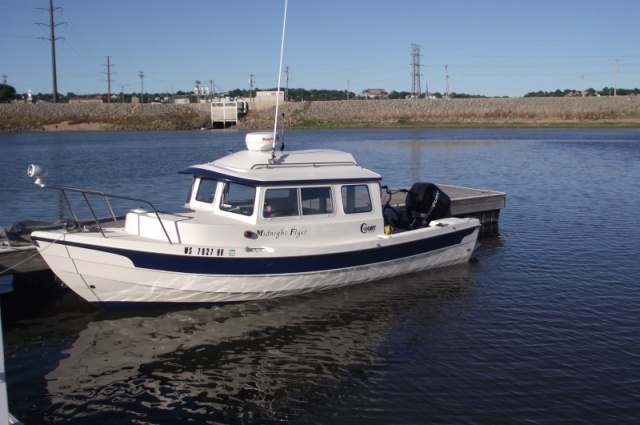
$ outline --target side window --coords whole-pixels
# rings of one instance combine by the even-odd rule
[[[229,182],[225,183],[221,199],[220,210],[249,216],[253,214],[253,212],[255,201],[255,195],[256,191],[255,187]]]
[[[314,187],[310,188],[301,188],[301,202],[303,215],[331,214],[334,210],[330,187]]]
[[[278,188],[276,189],[267,189],[265,193],[265,201],[263,211],[263,217],[299,216],[298,197],[298,189],[292,188]]]
[[[196,194],[196,200],[200,202],[213,203],[217,182],[216,180],[201,178],[199,184]]]
[[[343,207],[345,214],[363,213],[372,211],[372,204],[369,192],[368,186],[364,185],[350,185],[341,187],[341,194]]]

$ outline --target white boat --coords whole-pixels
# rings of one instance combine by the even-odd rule
[[[380,175],[359,165],[351,154],[334,150],[309,150],[276,152],[273,133],[248,133],[246,137],[247,150],[238,151],[211,162],[192,166],[181,172],[194,176],[185,212],[160,213],[150,202],[80,189],[45,184],[38,178],[37,185],[61,190],[67,200],[71,192],[80,192],[90,205],[91,196],[104,198],[108,205],[115,199],[127,199],[148,205],[145,209],[136,208],[127,212],[123,219],[111,210],[112,223],[96,217],[92,225],[76,225],[66,228],[33,232],[31,236],[41,255],[55,274],[73,290],[87,301],[101,305],[132,303],[204,303],[240,301],[283,296],[365,282],[468,261],[475,247],[480,224],[476,218],[448,218],[448,198],[436,186],[421,184],[415,186],[424,192],[408,191],[409,212],[404,205],[383,205],[383,198],[389,199],[392,193],[382,186]],[[33,177],[40,175],[39,166],[29,166],[29,174]],[[70,203],[74,222],[79,222]]]
[[[58,230],[34,231],[31,236],[41,255],[55,274],[73,290],[89,302],[104,306],[149,303],[198,303],[231,302],[284,296],[366,282],[468,261],[476,245],[480,224],[476,218],[450,218],[448,196],[433,185],[418,182],[408,194],[406,205],[383,205],[381,176],[359,165],[351,154],[334,150],[284,151],[284,141],[276,154],[278,107],[277,101],[274,132],[248,133],[245,140],[247,149],[182,171],[194,176],[185,212],[161,213],[149,201],[110,195],[97,191],[47,185],[41,182],[42,170],[36,166],[29,166],[29,174],[39,185],[61,190],[73,216],[73,227]],[[78,220],[68,196],[72,192],[81,194],[95,219],[95,225],[89,226]],[[122,220],[110,205],[113,200],[130,200],[148,206],[128,211]],[[100,220],[90,199],[97,196],[106,200],[113,224]],[[280,61],[280,76],[282,69],[282,47]],[[387,200],[392,194],[385,190]]]

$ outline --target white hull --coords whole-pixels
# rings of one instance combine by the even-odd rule
[[[478,222],[474,220],[447,219],[456,225],[429,228],[397,235],[381,236],[367,246],[362,244],[356,249],[346,246],[340,258],[362,258],[362,263],[332,268],[325,264],[315,270],[309,269],[303,272],[253,273],[188,273],[150,268],[138,267],[125,255],[113,253],[120,245],[135,256],[136,243],[147,255],[165,258],[169,255],[178,262],[185,257],[181,255],[185,248],[179,244],[155,244],[151,249],[149,241],[119,241],[117,237],[106,239],[83,233],[34,232],[33,237],[37,240],[41,254],[55,274],[73,290],[89,302],[101,304],[140,303],[202,303],[229,302],[278,297],[366,282],[468,261],[474,249],[478,232]],[[236,261],[252,261],[252,256],[259,260],[266,259],[275,264],[282,261],[304,262],[311,258],[327,255],[327,251],[320,248],[297,249],[279,249],[280,253],[270,252],[246,253]],[[450,237],[458,240],[455,244],[433,247],[427,241],[438,237]],[[422,252],[403,253],[407,244],[424,244]],[[372,262],[366,259],[370,254],[377,255],[379,249],[388,253],[382,261]],[[110,252],[104,252],[105,240],[111,243]],[[150,249],[160,250],[149,254]],[[216,258],[207,259],[215,263]]]

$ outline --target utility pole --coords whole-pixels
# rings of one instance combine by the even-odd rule
[[[412,94],[414,98],[418,98],[421,94],[420,71],[420,45],[412,44]]]
[[[128,86],[128,84],[117,84],[120,86],[121,90],[121,103],[124,103],[124,87]]]
[[[347,88],[346,99],[349,100],[350,89],[349,88],[350,81],[351,80],[347,79]]]
[[[445,78],[446,82],[445,87],[445,98],[448,99],[449,97],[449,78],[448,69],[448,65],[445,65]]]
[[[6,85],[7,83],[7,78],[8,76],[3,74],[3,85]]]
[[[59,7],[53,8],[53,0],[49,0],[49,8],[38,8],[39,10],[43,10],[49,12],[49,24],[37,23],[35,24],[49,27],[50,31],[50,37],[41,37],[39,39],[50,40],[51,44],[52,68],[53,92],[53,103],[57,103],[57,83],[56,60],[55,43],[57,39],[63,39],[63,37],[55,38],[55,27],[67,23],[63,22],[56,24],[54,22],[53,13],[58,10],[62,9]]]
[[[288,100],[289,80],[290,79],[289,70],[289,66],[287,66],[285,71],[286,79],[285,100],[284,98],[284,100],[286,103]]]
[[[140,102],[141,104],[144,103],[144,96],[143,81],[144,75],[143,71],[140,71],[139,74],[140,79],[141,83],[141,87]]]
[[[255,82],[254,75],[252,74],[250,74],[249,79],[250,90],[249,91],[249,98],[252,99],[252,95],[253,87]]]
[[[617,95],[617,85],[618,73],[618,69],[619,59],[616,59],[615,62],[615,68],[614,87],[614,97],[618,96]]]
[[[108,91],[107,103],[111,103],[111,82],[113,81],[111,78],[111,71],[110,56],[106,56],[106,61],[107,59],[106,65],[106,69],[107,69],[106,73],[102,72],[107,75]]]

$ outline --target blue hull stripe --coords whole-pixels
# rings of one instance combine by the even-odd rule
[[[206,257],[190,255],[175,255],[151,253],[89,245],[80,243],[41,238],[36,239],[45,242],[53,242],[59,244],[115,254],[129,258],[137,268],[190,274],[233,275],[252,275],[275,274],[307,273],[363,266],[383,262],[397,260],[425,253],[460,244],[463,238],[473,233],[476,228],[469,228],[448,234],[398,245],[368,249],[346,253],[336,253],[319,255],[276,258],[216,257]]]

